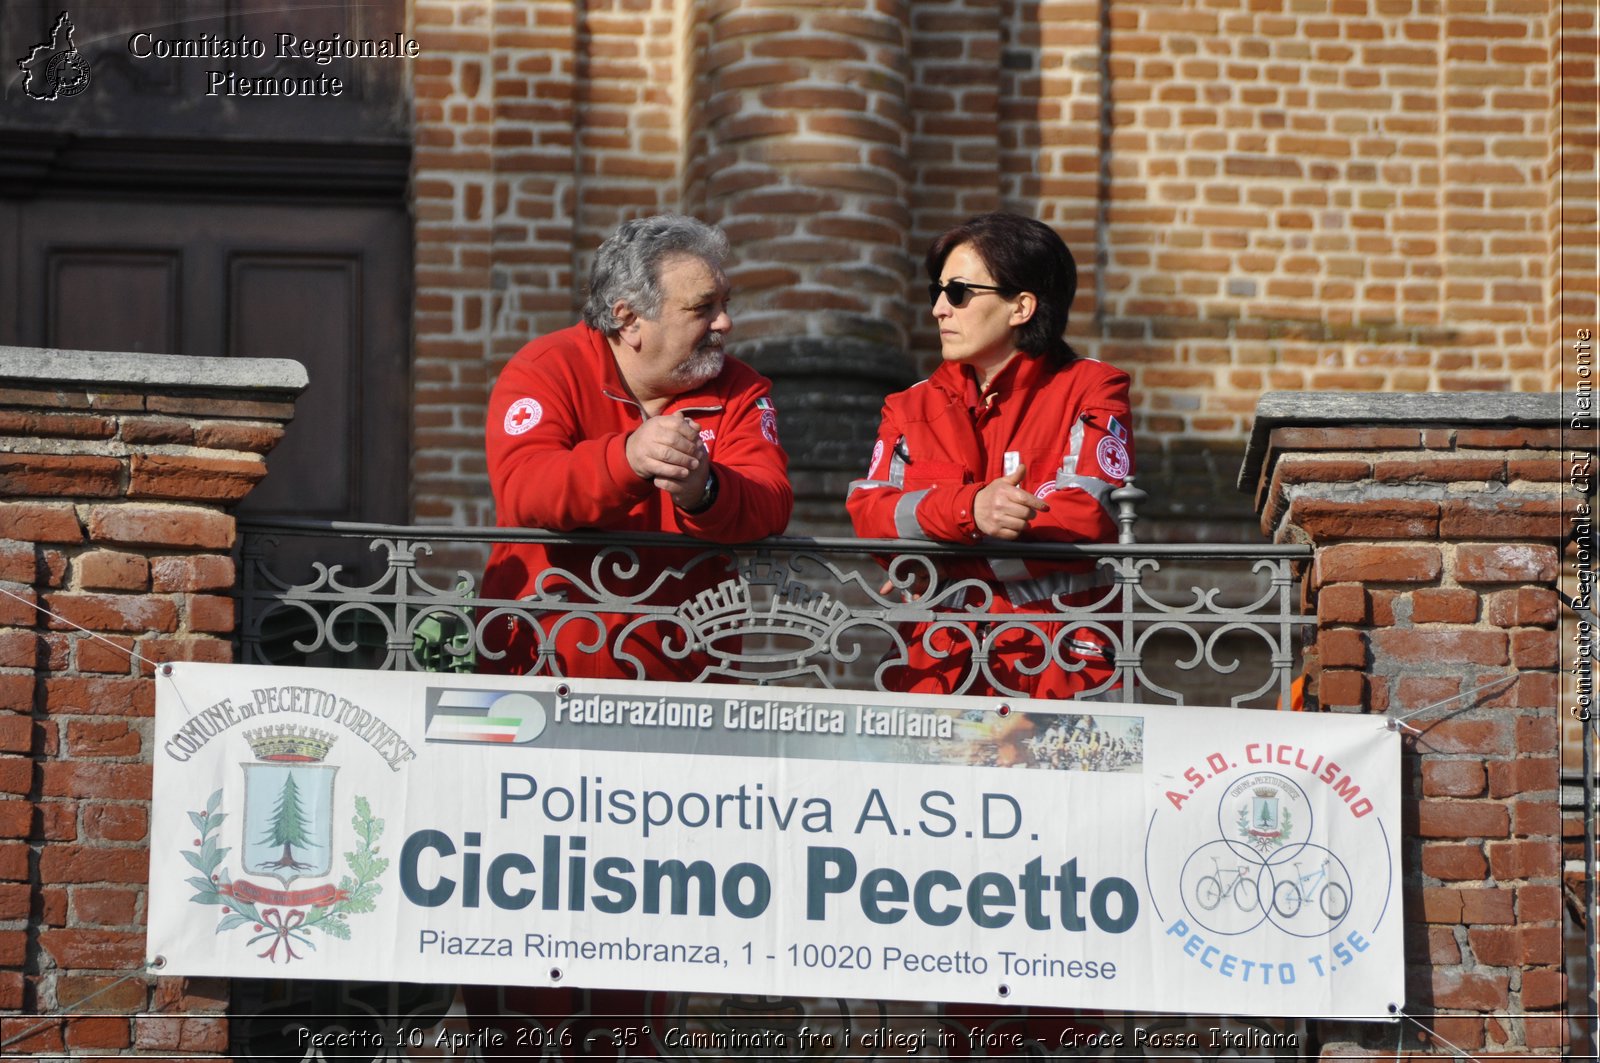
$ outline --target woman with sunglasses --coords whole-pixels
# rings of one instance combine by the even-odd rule
[[[936,239],[926,256],[932,314],[938,325],[943,362],[927,380],[888,398],[866,478],[851,483],[847,504],[856,533],[862,537],[920,539],[977,545],[987,542],[1115,542],[1117,527],[1110,495],[1133,472],[1128,376],[1110,365],[1078,356],[1062,338],[1076,287],[1076,264],[1062,239],[1043,222],[1006,212],[974,217]],[[988,622],[933,621],[906,628],[907,658],[882,675],[888,689],[943,694],[1023,693],[1034,697],[1065,698],[1111,690],[1115,676],[1105,637],[1091,626],[1006,617],[1089,607],[1106,596],[1109,575],[1089,561],[1048,561],[973,557],[944,562],[933,608],[990,614]],[[987,640],[988,662],[980,666],[973,650]],[[956,581],[973,581],[963,593],[941,593]]]

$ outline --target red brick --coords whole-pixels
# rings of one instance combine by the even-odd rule
[[[34,734],[33,721],[29,716],[12,714],[0,715],[0,752],[15,753],[27,753],[32,750]]]
[[[40,764],[42,795],[47,796],[86,798],[126,798],[149,799],[151,783],[151,768],[146,764],[47,762]]]
[[[1528,885],[1519,887],[1516,891],[1517,900],[1516,905],[1518,921],[1523,923],[1546,922],[1559,922],[1563,917],[1563,904],[1561,887],[1556,885]]]
[[[1397,500],[1348,501],[1298,497],[1291,504],[1285,523],[1297,526],[1318,543],[1341,539],[1434,539],[1438,536],[1440,505],[1436,502]]]
[[[1418,808],[1418,835],[1424,838],[1504,838],[1509,836],[1510,818],[1506,806],[1475,801],[1458,801],[1426,800]]]
[[[75,759],[84,759],[110,757],[137,757],[142,749],[142,738],[126,721],[70,720],[67,726],[67,739],[70,755]]]
[[[1547,716],[1519,717],[1515,726],[1517,751],[1521,753],[1529,753],[1537,755],[1547,755],[1558,747],[1560,740],[1559,725],[1556,719]]]
[[[33,706],[36,678],[31,674],[0,674],[0,710],[27,712],[32,710]]]
[[[1488,863],[1480,847],[1476,845],[1447,843],[1427,843],[1422,848],[1422,869],[1425,874],[1443,881],[1480,881],[1487,875]]]
[[[49,713],[131,716],[147,717],[154,714],[154,687],[148,680],[138,678],[108,677],[65,677],[45,679],[45,711]]]
[[[148,991],[146,983],[137,979],[121,981],[118,977],[69,973],[63,973],[57,977],[55,985],[56,998],[59,1008],[68,1009],[94,998],[90,1004],[94,1012],[132,1012],[144,1009],[148,1003]]]
[[[74,916],[81,923],[106,926],[127,926],[137,924],[140,894],[137,890],[80,887],[72,891],[72,908]]]
[[[1552,841],[1516,841],[1492,842],[1487,846],[1491,871],[1498,882],[1559,876],[1561,863],[1559,845]]]
[[[1357,670],[1335,669],[1325,668],[1319,677],[1317,693],[1319,703],[1324,709],[1365,706],[1367,702],[1367,691],[1366,678]]]
[[[1353,583],[1331,584],[1322,587],[1317,594],[1317,617],[1323,625],[1339,624],[1363,624],[1367,619],[1367,609],[1366,592],[1361,585]]]
[[[1567,1001],[1567,979],[1561,971],[1532,970],[1523,972],[1521,998],[1522,1006],[1526,1009],[1551,1008],[1561,1007]]]
[[[1301,449],[1310,450],[1413,449],[1420,446],[1421,435],[1419,430],[1413,429],[1353,426],[1349,427],[1289,427],[1273,429],[1270,441],[1275,449],[1285,451]]]
[[[16,502],[0,502],[0,538],[40,543],[47,542],[76,543],[83,541],[83,531],[73,506],[68,503]]]
[[[1374,661],[1390,660],[1411,663],[1502,665],[1508,663],[1508,640],[1505,632],[1491,630],[1430,628],[1426,629],[1389,629],[1375,632],[1370,639]]]
[[[180,456],[135,454],[132,461],[127,497],[132,498],[151,498],[235,502],[246,496],[267,472],[263,461]]]
[[[1462,920],[1462,910],[1461,891],[1457,889],[1441,888],[1424,888],[1421,892],[1420,914],[1424,923],[1443,924],[1460,924]]]
[[[1461,448],[1510,449],[1536,449],[1540,448],[1557,449],[1563,446],[1560,430],[1525,427],[1499,429],[1457,429],[1456,434],[1456,445]]]
[[[74,640],[76,652],[76,665],[79,671],[127,676],[132,670],[133,653],[136,644],[134,639],[115,636],[102,636],[97,638],[85,637]]]
[[[195,443],[200,446],[220,450],[248,451],[265,455],[272,450],[282,438],[285,432],[284,426],[275,423],[227,421],[223,422],[200,422],[195,427]]]
[[[0,540],[0,580],[31,585],[36,583],[41,577],[42,569],[38,556],[39,548],[35,543],[12,540]]]
[[[1471,624],[1478,620],[1479,595],[1472,590],[1449,588],[1426,588],[1417,590],[1412,596],[1412,622],[1417,623],[1438,623]]]
[[[1480,796],[1485,791],[1485,771],[1481,762],[1474,760],[1453,760],[1431,759],[1422,764],[1423,793],[1427,796],[1468,797]]]
[[[155,665],[166,662],[189,661],[212,663],[233,663],[233,649],[230,640],[206,636],[163,639],[144,639],[137,644],[140,657],[140,674],[150,676],[154,674]]]
[[[1527,1047],[1531,1049],[1569,1047],[1568,1036],[1568,1021],[1565,1015],[1527,1015],[1523,1017],[1524,1041]],[[1548,1056],[1539,1056],[1538,1058],[1551,1058]]]
[[[1461,963],[1461,951],[1455,937],[1455,931],[1451,926],[1428,926],[1429,961],[1436,966],[1448,966]]]
[[[90,455],[13,454],[0,454],[0,495],[19,497],[72,498],[117,498],[122,492],[123,466],[120,459]]]
[[[83,810],[83,820],[85,835],[87,839],[117,842],[140,842],[147,838],[149,827],[149,811],[147,805],[131,803],[94,803]]]
[[[234,538],[234,519],[227,514],[213,510],[174,505],[162,506],[129,503],[122,505],[99,505],[89,507],[87,525],[90,538],[96,541],[145,546],[172,546],[211,549],[231,548]]]
[[[25,977],[21,971],[0,971],[0,1009],[15,1011],[22,1011],[26,984]]]
[[[1352,582],[1374,583],[1391,582],[1428,582],[1438,578],[1442,570],[1442,554],[1437,547],[1341,544],[1320,551],[1316,557],[1317,583]]]
[[[152,1010],[163,1012],[192,1014],[213,1013],[221,1014],[226,1011],[232,999],[232,989],[228,980],[216,978],[162,977],[157,979]]]
[[[0,838],[26,838],[31,833],[35,807],[31,801],[21,797],[8,797],[0,800]]]
[[[175,444],[186,445],[195,442],[195,430],[190,421],[164,417],[124,417],[121,422],[120,433],[123,442],[141,444]]]
[[[68,629],[73,626],[94,631],[114,632],[173,631],[178,628],[178,614],[176,605],[170,598],[135,595],[53,593],[44,597],[43,607],[60,619],[51,621],[51,626],[57,630]]]
[[[1367,649],[1366,642],[1361,632],[1349,629],[1337,628],[1322,631],[1318,638],[1319,657],[1324,668],[1335,668],[1340,667],[1361,668],[1367,665]]]
[[[1560,538],[1567,520],[1560,498],[1510,499],[1498,497],[1491,501],[1454,500],[1445,502],[1441,510],[1439,534],[1446,539],[1481,538],[1497,539]]]
[[[29,918],[33,895],[33,887],[26,883],[16,883],[12,884],[0,884],[0,921],[20,921]]]
[[[235,579],[235,570],[232,558],[226,555],[210,554],[197,554],[185,556],[165,556],[152,559],[150,563],[153,590],[160,592],[188,592],[232,589]]]
[[[1456,550],[1456,579],[1462,583],[1551,583],[1560,570],[1559,554],[1553,546],[1518,543],[1514,544],[1460,544]]]
[[[29,793],[33,784],[34,760],[29,757],[0,756],[0,795],[11,794],[21,795]]]
[[[1510,636],[1513,666],[1521,670],[1553,670],[1558,668],[1560,644],[1558,633],[1552,630],[1523,629],[1512,632]]]
[[[1492,761],[1487,766],[1490,796],[1498,798],[1541,792],[1553,793],[1558,785],[1559,758],[1551,756]]]
[[[206,1054],[225,1053],[228,1047],[228,1027],[226,1018],[194,1018],[141,1016],[135,1019],[135,1047],[141,1050],[171,1049],[185,1053]]]
[[[235,619],[234,600],[229,596],[207,595],[189,595],[183,600],[190,630],[197,633],[226,634],[234,631]]]
[[[113,848],[63,844],[43,847],[39,860],[41,876],[46,880],[57,883],[144,883],[148,876],[148,853],[140,848]]]
[[[1486,620],[1499,627],[1549,627],[1556,623],[1558,616],[1558,600],[1554,590],[1529,587],[1491,593],[1487,598]]]
[[[24,668],[31,669],[40,663],[42,655],[48,652],[47,647],[42,645],[40,636],[28,631],[0,631],[0,667],[9,668]]]
[[[60,966],[78,970],[125,970],[138,968],[143,962],[144,936],[142,932],[72,929],[45,931],[39,935],[40,944]]]
[[[1515,922],[1514,905],[1515,896],[1513,889],[1484,887],[1461,889],[1462,913],[1462,922],[1469,925],[1510,924]]]
[[[0,626],[30,627],[42,618],[37,607],[38,597],[32,589],[24,589],[20,591],[7,590],[0,598]]]
[[[90,1016],[68,1020],[66,1031],[66,1042],[68,1047],[80,1051],[94,1049],[125,1049],[131,1045],[131,1026],[129,1018],[110,1016]]]
[[[1418,1040],[1423,1043],[1446,1044],[1456,1049],[1471,1050],[1481,1048],[1485,1041],[1485,1020],[1480,1016],[1461,1016],[1437,1015],[1430,1018],[1429,1030],[1438,1037],[1430,1036],[1428,1032],[1418,1031]]]
[[[1560,927],[1474,928],[1468,931],[1469,944],[1479,965],[1498,967],[1521,967],[1560,963],[1561,957]]]
[[[1562,819],[1559,806],[1555,800],[1534,800],[1524,796],[1513,804],[1513,835],[1534,838],[1545,837],[1556,838],[1562,833]]]
[[[79,586],[85,590],[144,591],[149,587],[149,564],[146,558],[138,554],[102,549],[87,552],[79,556],[74,563]]]
[[[4,1044],[8,1054],[18,1058],[59,1054],[64,1050],[62,1035],[63,1020],[37,1016],[26,1016],[19,1018],[0,1018],[0,1044]]]
[[[1509,1002],[1509,976],[1501,974],[1486,974],[1436,969],[1432,970],[1432,1002],[1435,1007],[1479,1011],[1505,1011]]]
[[[68,438],[91,440],[109,439],[116,434],[116,421],[110,417],[67,413],[43,413],[14,410],[0,410],[0,435],[22,437]]]
[[[1394,483],[1450,483],[1466,481],[1477,482],[1486,481],[1503,482],[1505,478],[1505,462],[1500,458],[1428,456],[1419,458],[1380,459],[1373,462],[1373,478],[1379,482]]]
[[[24,964],[28,946],[28,936],[26,932],[14,930],[0,930],[0,966],[21,968]]]

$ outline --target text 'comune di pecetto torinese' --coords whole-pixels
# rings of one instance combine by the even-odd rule
[[[308,62],[323,68],[338,60],[413,60],[421,54],[418,41],[398,31],[381,38],[354,38],[339,34],[318,38],[305,38],[291,32],[279,32],[265,38],[248,35],[230,36],[208,33],[187,37],[168,37],[141,30],[128,38],[128,53],[139,61],[241,61]],[[343,95],[347,86],[343,79],[325,70],[286,73],[278,69],[262,74],[246,73],[229,66],[207,68],[205,78],[205,95],[237,97],[311,97]]]

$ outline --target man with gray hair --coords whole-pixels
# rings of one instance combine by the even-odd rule
[[[581,323],[529,343],[506,365],[491,394],[485,431],[488,468],[500,527],[679,533],[719,543],[744,542],[780,533],[790,517],[793,500],[768,380],[723,351],[730,328],[729,285],[722,269],[729,247],[723,232],[689,217],[663,215],[627,222],[597,250]],[[508,617],[493,618],[483,630],[483,670],[509,674],[539,673],[608,678],[692,680],[711,677],[712,660],[702,653],[682,652],[693,631],[684,619],[658,613],[648,620],[581,609],[545,611],[536,626]],[[699,552],[672,548],[641,549],[638,572],[619,575],[620,564],[595,566],[596,549],[502,542],[494,547],[484,579],[485,596],[593,603],[595,595],[635,599],[660,580],[641,605],[679,605],[729,576],[726,563],[692,562]]]

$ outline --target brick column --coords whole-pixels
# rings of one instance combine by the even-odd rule
[[[265,456],[277,442],[308,377],[297,362],[0,348],[0,674],[0,1014],[1,1055],[147,1051],[227,1055],[226,985],[143,974],[151,768],[149,740],[154,700],[152,660],[231,661],[234,506],[267,474]]]
[[[692,38],[684,209],[724,228],[734,244],[734,352],[772,378],[798,499],[794,525],[821,534],[846,527],[842,504],[847,483],[866,466],[884,395],[914,379],[904,356],[911,315],[927,309],[908,250],[910,153],[907,5],[897,0],[843,0],[823,6],[807,0],[752,0],[735,5],[700,3]]]
[[[1564,1041],[1560,879],[1558,601],[1555,591],[1569,516],[1576,508],[1563,447],[1582,444],[1565,438],[1559,395],[1347,394],[1273,393],[1261,399],[1240,486],[1255,493],[1262,530],[1276,542],[1308,542],[1316,551],[1303,591],[1319,625],[1305,654],[1309,708],[1403,715],[1493,682],[1492,688],[1411,719],[1403,765],[1407,798],[1403,870],[1407,904],[1408,1012],[1466,1051],[1548,1051]],[[1348,1052],[1352,1041],[1394,1049],[1392,1027],[1354,1025],[1324,1030],[1325,1054]],[[1447,1051],[1407,1022],[1401,1044],[1410,1049]]]

